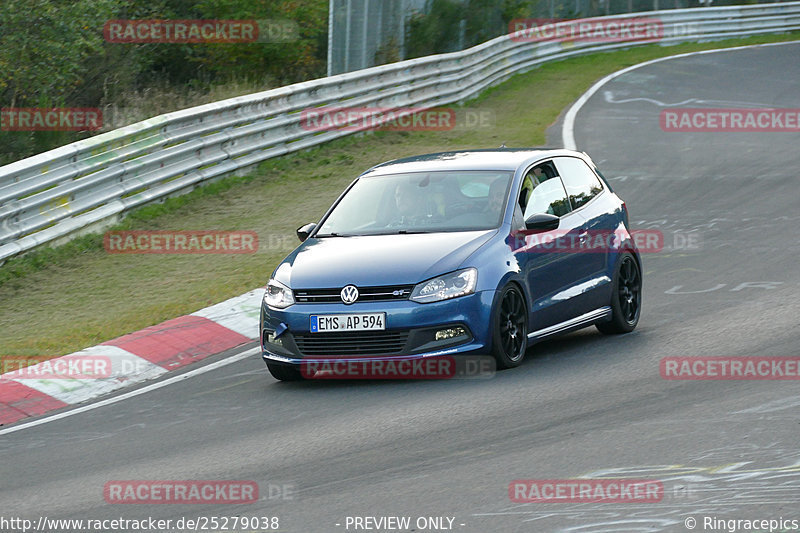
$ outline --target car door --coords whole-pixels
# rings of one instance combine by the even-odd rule
[[[552,161],[544,161],[531,167],[522,181],[519,200],[520,208],[524,210],[517,228],[515,255],[524,273],[530,296],[530,331],[536,331],[560,323],[574,316],[567,294],[569,289],[575,282],[574,270],[579,254],[564,244],[577,237],[586,220],[572,211],[565,188]],[[544,231],[540,230],[532,231],[525,229],[524,220],[540,212],[560,217],[558,230]]]
[[[579,247],[572,271],[577,287],[581,288],[574,300],[576,312],[583,314],[608,304],[604,285],[611,281],[608,276],[609,245],[613,239],[614,231],[617,226],[616,218],[603,195],[605,190],[600,180],[586,162],[577,157],[564,157],[554,158],[554,162],[565,187],[573,211],[583,219],[579,235]]]

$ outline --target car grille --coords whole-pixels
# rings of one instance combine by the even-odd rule
[[[357,302],[368,301],[376,301],[407,300],[414,286],[412,285],[405,285],[401,286],[363,287],[358,287],[359,295]],[[340,294],[342,288],[331,288],[329,289],[316,289],[294,290],[293,292],[296,302],[301,303],[343,303]]]
[[[294,334],[294,339],[298,348],[303,355],[310,356],[324,356],[328,357],[347,356],[371,356],[390,355],[400,353],[405,346],[409,334],[407,330],[400,331],[347,332],[333,333]]]

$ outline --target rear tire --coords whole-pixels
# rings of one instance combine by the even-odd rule
[[[300,370],[293,366],[282,364],[266,362],[266,365],[271,375],[276,379],[280,381],[301,381],[305,379]]]
[[[523,360],[527,347],[527,313],[523,295],[520,289],[515,284],[509,284],[504,287],[499,296],[497,306],[492,317],[492,355],[496,360],[498,369],[504,369],[518,366]]]
[[[639,266],[633,255],[625,251],[621,256],[614,274],[611,301],[612,316],[610,321],[596,324],[597,329],[604,334],[617,334],[628,333],[634,330],[638,323],[641,309],[642,289],[642,278]]]

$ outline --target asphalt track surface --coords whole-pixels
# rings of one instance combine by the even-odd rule
[[[608,82],[576,113],[576,145],[591,154],[628,206],[634,227],[661,229],[668,245],[663,252],[644,255],[644,310],[636,332],[609,338],[590,328],[535,346],[521,367],[486,380],[277,383],[255,355],[152,391],[70,417],[0,435],[0,507],[3,517],[96,519],[249,516],[279,517],[279,532],[355,532],[346,517],[408,516],[453,518],[454,531],[686,531],[685,518],[697,519],[696,531],[715,531],[703,519],[800,519],[800,388],[797,381],[674,381],[661,378],[658,363],[665,356],[798,356],[800,312],[798,254],[800,140],[797,133],[742,132],[714,133],[663,132],[658,125],[660,110],[678,107],[753,107],[800,108],[800,43],[687,56],[640,67]],[[562,479],[582,476],[659,479],[665,491],[660,503],[513,503],[508,496],[509,482],[518,479]],[[236,505],[106,504],[102,487],[112,480],[252,480],[260,484],[259,502]],[[693,249],[680,249],[688,232],[700,236]],[[275,486],[292,488],[282,498]]]

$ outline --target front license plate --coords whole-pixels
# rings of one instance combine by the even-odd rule
[[[310,315],[310,329],[311,333],[326,332],[349,331],[360,331],[385,330],[385,313],[365,313],[361,314],[319,315]]]

